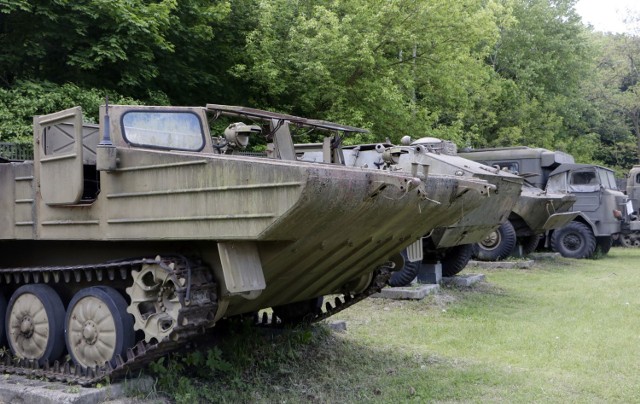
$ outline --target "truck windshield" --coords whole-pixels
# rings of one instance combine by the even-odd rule
[[[590,168],[570,172],[569,185],[569,192],[595,192],[599,190],[601,185],[600,179],[595,169]]]
[[[122,117],[123,134],[127,142],[133,145],[174,150],[199,151],[203,149],[205,140],[204,133],[199,116],[192,112],[160,111],[128,111]]]
[[[604,188],[613,190],[617,190],[617,182],[616,184],[614,173],[608,170],[600,169],[599,167],[598,171],[599,177],[600,175],[600,180]]]

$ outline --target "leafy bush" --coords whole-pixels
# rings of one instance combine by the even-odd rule
[[[94,88],[86,89],[70,83],[59,85],[50,82],[26,81],[20,81],[10,89],[0,88],[0,141],[4,142],[27,143],[32,143],[33,116],[46,114],[81,105],[86,121],[94,123],[98,121],[98,114],[99,106],[105,103],[105,96],[109,96],[110,103],[140,104],[139,101],[106,91]],[[161,94],[153,96],[157,101],[166,103]]]

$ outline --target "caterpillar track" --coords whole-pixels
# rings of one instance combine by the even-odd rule
[[[262,315],[255,314],[254,319],[254,323],[259,326],[264,327],[281,327],[285,325],[294,325],[302,323],[315,323],[323,320],[343,310],[376,293],[380,292],[381,289],[386,286],[391,276],[391,270],[389,266],[381,266],[375,272],[372,280],[368,287],[362,292],[357,294],[353,294],[348,292],[344,293],[342,297],[336,296],[332,303],[328,301],[324,302],[324,306],[312,307],[295,321],[286,321],[274,314],[270,315],[266,312],[262,312]]]
[[[55,288],[59,285],[68,288],[70,284],[83,284],[81,290],[101,282],[128,283],[127,293],[133,293],[132,302],[127,309],[135,317],[134,328],[145,334],[145,339],[126,349],[123,355],[119,354],[112,360],[96,366],[80,366],[68,358],[64,360],[60,358],[42,363],[35,360],[17,358],[7,347],[2,350],[0,364],[1,372],[79,384],[85,386],[95,384],[108,378],[114,380],[141,368],[157,358],[181,348],[193,337],[203,333],[206,328],[212,326],[217,306],[217,286],[209,269],[183,257],[157,257],[90,265],[0,269],[0,284],[5,289],[18,287],[25,284],[46,284]],[[136,282],[147,289],[156,291],[156,303],[162,295],[174,304],[174,313],[168,314],[162,310],[162,303],[153,306],[147,298],[136,291]],[[158,322],[148,320],[158,317],[167,322],[170,315],[175,315],[169,330],[165,330],[165,335],[160,341],[153,327],[145,329],[145,320],[152,325]]]
[[[107,281],[131,284],[126,290],[131,303],[126,310],[136,318],[140,312],[134,313],[138,295],[135,290],[135,283],[145,282],[144,274],[154,270],[162,273],[164,284],[154,288],[161,294],[163,290],[176,286],[172,293],[179,303],[175,325],[160,341],[155,337],[149,338],[149,334],[157,335],[156,329],[147,330],[139,323],[156,315],[165,315],[165,311],[141,314],[133,326],[146,336],[127,349],[125,355],[118,355],[111,361],[107,361],[101,366],[80,366],[68,357],[41,364],[36,360],[21,358],[14,355],[7,346],[0,351],[0,372],[90,386],[105,380],[116,380],[143,368],[155,360],[169,353],[178,351],[188,345],[192,338],[204,334],[206,329],[212,326],[217,306],[217,286],[209,269],[183,257],[157,257],[113,262],[96,265],[62,266],[0,269],[0,285],[13,288],[26,284],[48,284],[53,285],[90,284]],[[325,302],[324,309],[318,308],[304,318],[304,323],[314,323],[323,320],[380,291],[386,284],[391,274],[390,269],[384,265],[376,271],[368,288],[359,294],[346,293],[332,302]],[[282,319],[263,313],[262,318],[255,320],[258,326],[283,327]]]

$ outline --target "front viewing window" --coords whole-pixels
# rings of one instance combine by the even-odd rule
[[[158,111],[129,111],[122,116],[122,123],[124,136],[128,143],[135,145],[174,150],[199,151],[204,147],[204,133],[199,116],[192,112]]]
[[[595,172],[593,171],[578,171],[576,172],[572,172],[571,177],[571,185],[599,185],[599,182]]]

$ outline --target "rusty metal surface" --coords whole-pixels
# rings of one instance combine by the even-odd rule
[[[493,230],[506,220],[518,198],[523,179],[514,175],[456,156],[435,152],[433,147],[418,144],[409,146],[395,146],[388,144],[370,144],[345,147],[343,151],[346,166],[374,168],[384,168],[393,172],[412,173],[417,159],[428,169],[427,182],[431,176],[447,176],[468,183],[460,187],[473,186],[471,182],[475,180],[479,184],[484,183],[486,193],[479,192],[473,195],[479,200],[473,201],[474,207],[469,204],[465,208],[465,213],[458,221],[442,226],[436,226],[430,234],[436,248],[467,244],[481,241],[487,233]],[[296,146],[303,154],[303,159],[310,161],[322,161],[321,145],[307,145],[301,144]],[[397,163],[389,167],[385,165],[383,150],[391,150],[400,153]]]

